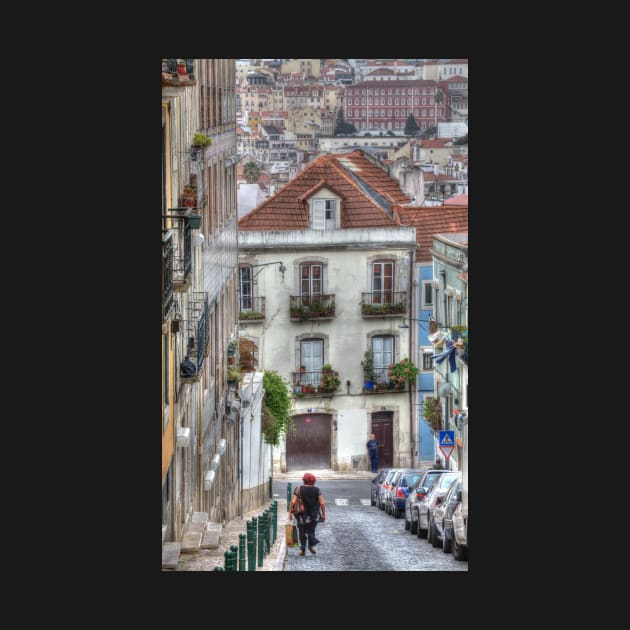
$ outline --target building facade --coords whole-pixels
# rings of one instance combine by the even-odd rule
[[[219,522],[233,517],[238,513],[242,488],[238,474],[239,435],[238,424],[228,405],[234,396],[227,383],[227,342],[237,339],[237,299],[238,277],[237,245],[236,142],[235,59],[164,59],[162,77],[162,501],[163,541],[179,541],[194,512],[206,512],[211,520]]]
[[[416,382],[392,382],[390,367],[413,354],[416,344],[414,328],[400,328],[403,316],[416,317],[413,277],[416,245],[415,229],[401,226],[397,213],[392,210],[392,202],[409,203],[409,199],[381,165],[360,150],[345,155],[323,156],[315,160],[274,196],[239,220],[240,300],[240,334],[255,346],[261,369],[276,370],[291,387],[294,429],[273,452],[274,471],[331,468],[335,470],[368,469],[369,465],[365,443],[373,431],[385,446],[381,466],[411,466],[415,460]]]

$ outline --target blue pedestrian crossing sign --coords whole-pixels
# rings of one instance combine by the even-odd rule
[[[441,452],[442,452],[446,459],[448,459],[455,447],[454,435],[454,431],[439,431],[439,448]]]

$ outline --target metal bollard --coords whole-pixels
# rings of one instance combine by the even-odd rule
[[[224,565],[225,571],[231,571],[231,558],[230,560],[231,552],[229,551],[225,551],[224,554]]]
[[[255,541],[253,538],[247,541],[248,559],[248,571],[256,571],[256,558]]]
[[[263,567],[263,554],[264,542],[263,533],[264,527],[263,522],[264,520],[262,514],[258,520],[258,567]]]
[[[216,567],[215,565],[214,571],[224,571],[224,568],[218,565]]]
[[[256,560],[257,556],[257,517],[252,517],[252,541],[253,545],[252,549],[253,549],[252,562],[253,570],[250,566],[250,570],[255,571]]]
[[[289,481],[287,484],[287,513],[289,510],[291,499],[291,484]]]
[[[273,541],[274,545],[277,539],[277,523],[278,519],[277,516],[278,504],[277,500],[274,500],[273,505]]]
[[[237,558],[238,554],[238,547],[235,545],[231,545],[230,550],[232,554],[231,558],[232,566],[232,571],[237,571],[238,569],[238,562]]]
[[[238,556],[239,564],[238,571],[246,571],[246,560],[245,555],[246,551],[246,535],[241,533],[239,536],[239,554]]]
[[[271,507],[267,509],[267,522],[266,535],[267,553],[270,553],[271,548],[272,526],[272,512]]]

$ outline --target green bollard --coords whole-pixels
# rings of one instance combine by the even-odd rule
[[[252,563],[255,567],[257,555],[257,517],[252,517],[252,530],[253,552]]]
[[[272,511],[270,507],[267,511],[267,522],[266,535],[267,553],[270,553],[271,546],[272,526]]]
[[[238,556],[239,564],[238,571],[246,571],[246,560],[245,556],[246,544],[246,535],[241,533],[239,536],[239,552]]]
[[[263,516],[261,515],[258,520],[258,567],[263,567],[263,553],[264,543],[263,532],[264,528],[263,521]]]
[[[224,568],[218,565],[216,567],[215,565],[214,571],[224,571]]]
[[[224,565],[225,571],[231,571],[231,559],[230,561],[231,552],[229,551],[225,551],[224,554]]]
[[[287,484],[287,505],[286,507],[288,513],[290,505],[291,499],[291,484],[289,481]]]
[[[272,524],[273,528],[272,533],[273,531],[272,541],[274,545],[277,539],[277,500],[275,500],[272,505]]]
[[[254,538],[247,541],[248,553],[248,571],[256,571],[256,563],[255,542]]]
[[[235,545],[231,545],[230,550],[232,554],[231,559],[232,567],[232,571],[237,571],[238,569],[238,563],[237,559],[238,551],[238,547]]]

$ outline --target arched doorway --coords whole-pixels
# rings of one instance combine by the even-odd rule
[[[296,430],[295,436],[290,430],[286,440],[286,470],[329,469],[331,465],[331,414],[301,414],[293,416]]]

